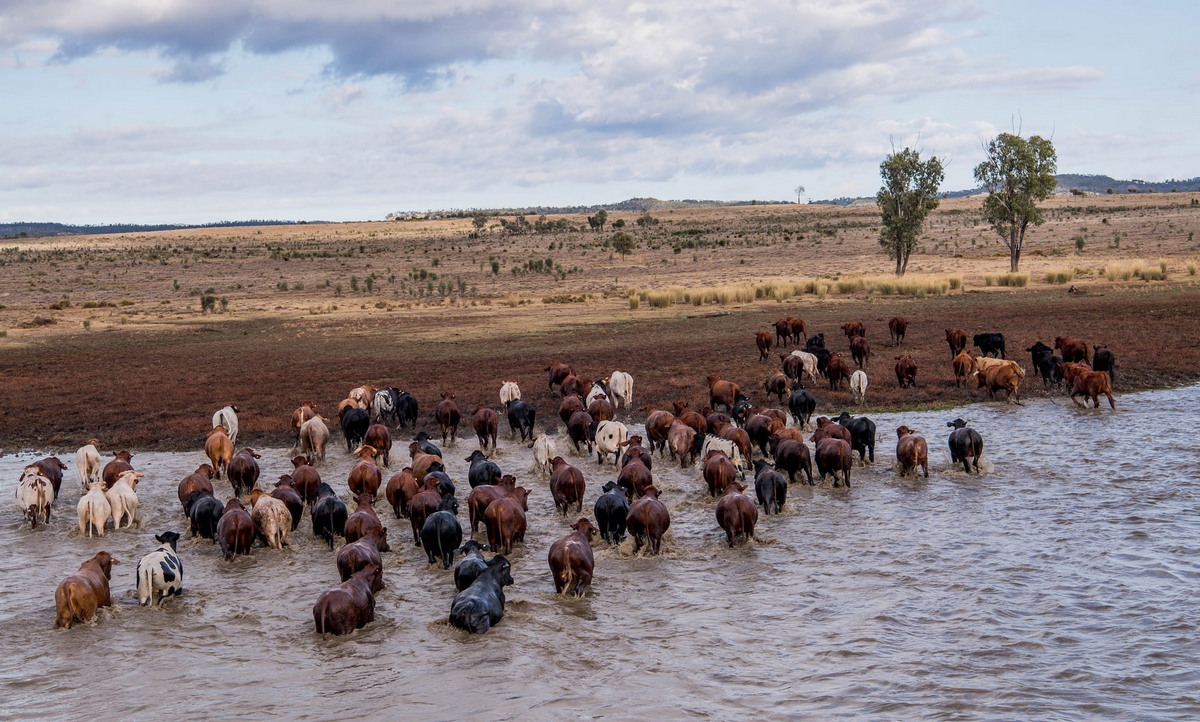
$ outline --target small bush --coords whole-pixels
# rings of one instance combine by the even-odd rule
[[[1196,260],[1190,259],[1186,261],[1186,266],[1189,276],[1196,276],[1198,264]]]
[[[1018,287],[1023,287],[1027,286],[1029,279],[1029,274],[1025,273],[1010,273],[995,275],[985,275],[985,285],[989,286]]]
[[[282,292],[286,292],[288,290],[289,286],[287,281],[279,281],[276,285],[277,290]]]
[[[215,308],[218,300],[216,296],[211,294],[202,294],[200,300],[202,313],[215,312]]]
[[[90,329],[91,325],[91,320],[89,319],[85,319],[82,323],[82,327],[86,330]]]
[[[632,310],[637,310],[640,305],[640,296],[636,293],[630,293],[628,297],[629,309]]]
[[[1045,282],[1052,284],[1064,284],[1073,280],[1075,273],[1073,269],[1056,269],[1045,272]]]

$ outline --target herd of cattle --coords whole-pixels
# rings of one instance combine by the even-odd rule
[[[311,401],[296,408],[290,421],[296,444],[292,467],[268,492],[258,487],[260,455],[248,447],[236,451],[238,407],[229,405],[215,413],[203,448],[209,460],[179,482],[177,495],[192,535],[214,540],[226,561],[251,552],[255,542],[281,550],[308,512],[313,535],[334,548],[337,535],[346,541],[334,559],[342,583],[320,595],[312,610],[319,633],[347,634],[374,618],[375,594],[384,587],[382,553],[390,551],[385,525],[374,508],[381,491],[397,519],[409,519],[414,543],[425,550],[428,562],[449,570],[458,554],[449,622],[471,632],[486,632],[504,614],[504,587],[513,583],[509,554],[524,541],[529,491],[484,453],[496,449],[499,413],[481,404],[469,416],[480,448],[468,456],[467,533],[462,529],[455,483],[446,472],[442,451],[423,430],[408,445],[409,463],[385,482],[382,467],[391,466],[392,432],[415,427],[419,405],[416,398],[400,389],[360,386],[337,405],[338,427],[354,462],[346,481],[354,512],[319,473],[332,432]],[[672,520],[652,474],[656,453],[686,468],[697,464],[729,546],[754,535],[759,507],[768,515],[782,512],[790,482],[832,478],[832,487],[849,487],[855,453],[862,465],[875,462],[876,424],[864,416],[818,417],[810,438],[805,437],[818,401],[804,383],[824,378],[833,390],[848,382],[856,404],[866,399],[871,348],[861,321],[842,325],[855,371],[839,352],[827,350],[823,332],[808,337],[803,320],[790,317],[755,335],[760,360],[767,360],[771,346],[805,342],[804,349],[781,355],[781,369],[760,385],[788,410],[754,404],[736,382],[708,375],[709,405],[696,411],[680,400],[668,410],[644,403],[644,437],[617,420],[618,411],[633,414],[633,376],[620,370],[594,382],[582,379],[569,364],[558,362],[545,366],[548,388],[559,393],[558,415],[572,449],[616,470],[593,505],[594,522],[583,516],[549,550],[548,561],[558,593],[584,594],[595,572],[592,545],[596,535],[613,545],[630,535],[635,554],[644,546],[657,555]],[[139,474],[125,450],[103,465],[95,438],[75,454],[82,495],[77,506],[80,535],[103,535],[110,519],[115,530],[132,525],[137,515]],[[582,513],[586,484],[583,472],[558,453],[557,433],[534,434],[538,407],[523,400],[517,382],[504,381],[499,394],[513,436],[531,444],[536,471],[547,478],[556,510],[562,515]],[[1078,340],[1059,336],[1052,347],[1039,342],[1027,350],[1045,385],[1066,384],[1073,399],[1109,397],[1116,360],[1110,351]],[[1002,390],[1018,404],[1023,368],[1007,357],[1003,335],[979,333],[972,340],[982,355],[971,357],[963,329],[946,329],[952,369],[958,386],[973,376],[990,395]],[[101,551],[60,584],[55,594],[59,627],[92,619],[98,607],[111,605],[109,582],[116,559]],[[176,549],[179,533],[165,532],[154,537],[160,545],[139,562],[136,575],[139,602],[152,605],[183,590],[183,568]],[[18,505],[33,526],[48,521],[67,466],[54,456],[26,466],[16,491]],[[948,441],[951,461],[979,474],[984,439],[961,419],[953,420]],[[907,426],[897,427],[897,472],[929,474],[927,441]],[[452,393],[443,393],[433,413],[443,444],[455,444],[463,416]],[[910,355],[894,356],[897,385],[902,388],[916,384],[917,364]],[[890,345],[902,346],[909,323],[899,316],[888,321]],[[217,500],[213,480],[227,480],[234,495],[225,502]],[[752,470],[756,504],[741,481]],[[488,544],[472,539],[483,523]]]

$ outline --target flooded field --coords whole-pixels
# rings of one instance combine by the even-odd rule
[[[878,415],[879,451],[874,468],[855,468],[851,490],[792,485],[783,515],[760,518],[756,540],[729,550],[696,469],[681,470],[656,457],[654,474],[673,519],[662,557],[630,556],[630,542],[615,550],[597,539],[595,580],[587,598],[556,597],[546,562],[547,550],[575,518],[556,515],[546,482],[531,471],[531,451],[503,436],[496,462],[532,490],[526,543],[515,550],[507,616],[491,633],[473,638],[445,623],[454,589],[451,574],[431,566],[383,500],[377,505],[392,541],[375,623],[343,639],[314,634],[311,609],[318,595],[338,581],[333,552],[312,536],[307,513],[287,550],[264,549],[227,564],[207,540],[181,540],[186,592],[161,610],[138,608],[134,582],[136,561],[154,548],[153,533],[187,528],[176,497],[176,483],[205,460],[202,453],[137,453],[141,526],[88,540],[77,533],[74,449],[56,450],[69,467],[51,525],[30,532],[11,500],[20,469],[42,453],[0,457],[5,510],[0,518],[0,623],[6,652],[0,659],[0,717],[194,717],[395,718],[740,717],[746,715],[1027,718],[1041,716],[1194,719],[1200,716],[1200,603],[1200,500],[1195,473],[1200,447],[1193,425],[1200,387],[1121,396],[1116,411],[1085,411],[1059,399],[1037,399],[1022,407],[988,404],[957,411]],[[54,591],[59,581],[100,549],[114,554],[113,609],[100,612],[99,622],[67,631],[54,629]],[[946,422],[961,414],[984,436],[989,472],[978,478],[949,467]],[[896,425],[904,423],[924,433],[932,450],[930,479],[898,479],[892,467]],[[332,444],[322,477],[348,499],[346,447]],[[466,501],[466,457],[476,445],[466,439],[445,452],[461,501]],[[572,456],[587,478],[586,515],[612,469]],[[262,449],[260,486],[289,470],[288,449]],[[399,444],[388,477],[408,456]],[[217,497],[229,498],[229,484],[218,482]]]

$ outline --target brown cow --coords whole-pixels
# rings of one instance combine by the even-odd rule
[[[901,426],[896,429],[898,439],[896,455],[899,466],[899,476],[905,476],[911,471],[915,474],[917,466],[921,467],[925,478],[928,478],[928,447],[924,438],[916,435],[915,431],[906,426]]]
[[[226,473],[234,452],[233,445],[223,426],[219,426],[209,431],[205,443],[205,452],[216,472],[215,479],[226,478]]]
[[[799,344],[802,334],[805,340],[807,340],[806,326],[804,320],[790,316],[786,319],[790,326],[792,339],[794,343]]]
[[[1083,373],[1092,371],[1090,365],[1083,363],[1068,363],[1064,362],[1059,364],[1059,374],[1065,385],[1069,387],[1073,386],[1074,380]]]
[[[203,491],[213,495],[214,490],[211,480],[216,473],[211,464],[203,463],[194,472],[183,479],[178,486],[178,496],[181,504],[185,504],[187,498],[192,492]]]
[[[297,491],[310,506],[316,498],[317,489],[321,482],[320,474],[311,464],[306,456],[299,455],[291,459],[294,468],[292,474],[292,482]]]
[[[131,461],[133,454],[127,450],[123,450],[114,454],[114,459],[110,461],[104,466],[101,476],[105,489],[111,488],[115,483],[122,472],[132,470]],[[230,447],[230,453],[232,453],[232,447]]]
[[[707,453],[702,461],[702,475],[707,485],[710,496],[717,497],[722,495],[728,485],[735,483],[738,473],[736,467],[724,452],[717,450],[712,450]]]
[[[888,327],[892,346],[901,345],[906,334],[907,327],[910,323],[907,319],[898,316],[891,318],[888,322]]]
[[[827,417],[821,416],[816,421],[816,428],[810,439],[815,445],[825,438],[837,438],[845,441],[849,444],[852,440],[852,434],[850,430],[840,424],[834,422]]]
[[[716,506],[716,516],[718,523],[726,533],[729,546],[733,547],[738,536],[743,536],[748,540],[753,537],[755,524],[757,523],[758,513],[753,501],[747,496],[742,493],[747,487],[735,481],[731,481],[725,489]]]
[[[770,440],[772,423],[779,423],[779,419],[760,413],[753,413],[745,422],[744,429],[752,445],[758,446],[763,457],[767,454],[767,448]]]
[[[226,475],[233,488],[234,494],[239,497],[255,489],[257,481],[260,475],[260,469],[256,459],[261,458],[253,449],[243,448],[236,453],[227,464]]]
[[[595,396],[591,404],[587,407],[586,411],[593,419],[597,423],[608,420],[615,420],[615,408],[606,394],[600,393]]]
[[[574,369],[570,365],[559,362],[553,362],[544,369],[547,375],[548,383],[548,389],[553,392],[553,387],[556,383],[561,385],[562,381],[569,376],[574,375]]]
[[[631,435],[624,441],[619,444],[625,449],[621,456],[620,465],[623,467],[628,464],[634,459],[640,460],[647,469],[652,469],[652,457],[651,452],[642,445],[643,439],[640,435]]]
[[[346,581],[323,593],[312,607],[316,633],[341,635],[348,634],[374,620],[375,597],[371,590],[382,587],[382,568],[372,564],[356,572]]]
[[[554,580],[556,591],[560,594],[572,593],[577,596],[582,596],[591,583],[594,569],[594,559],[591,545],[597,531],[587,518],[581,518],[572,526],[573,532],[557,540],[551,545],[548,555],[548,561]]]
[[[269,492],[272,497],[284,503],[291,516],[291,531],[295,531],[302,517],[304,505],[304,499],[295,488],[291,474],[282,474],[273,489]]]
[[[26,471],[31,467],[37,468],[39,474],[44,477],[50,482],[53,492],[53,498],[57,499],[63,478],[62,472],[68,468],[58,457],[50,456],[34,462],[27,466]]]
[[[995,398],[995,392],[1001,390],[1006,391],[1007,398],[1019,404],[1019,388],[1020,376],[1012,365],[990,367],[986,370],[977,374],[978,380],[978,388],[986,388],[989,398]]]
[[[550,490],[557,510],[564,516],[568,513],[569,506],[574,502],[577,513],[581,512],[586,485],[582,472],[561,457],[555,457],[551,462]]]
[[[372,505],[374,501],[374,496],[367,493],[360,493],[355,498],[357,505],[355,511],[346,518],[343,536],[348,544],[370,534],[372,529],[382,529],[383,525]]]
[[[850,472],[852,465],[851,445],[842,439],[829,437],[821,440],[816,446],[815,460],[818,472],[822,482],[827,474],[833,474],[833,487],[838,487],[838,472],[841,472],[845,487],[850,488]]]
[[[560,391],[563,396],[574,395],[585,397],[592,385],[591,381],[582,379],[573,373],[561,381]]]
[[[850,346],[852,358],[856,365],[860,368],[866,368],[869,364],[869,359],[871,355],[870,344],[866,338],[861,336],[857,336],[850,339]]]
[[[527,498],[530,491],[523,487],[516,486],[515,477],[509,475],[505,475],[500,478],[499,483],[493,485],[485,484],[473,487],[468,497],[468,511],[472,535],[478,530],[478,524],[484,520],[484,514],[488,506],[497,499],[503,497],[510,497],[516,499],[521,505],[523,512],[528,510]]]
[[[87,622],[94,618],[97,607],[109,607],[112,603],[109,584],[111,577],[111,567],[120,563],[107,552],[101,551],[82,564],[77,572],[69,576],[60,583],[55,591],[56,613],[56,627],[71,628],[75,622]]]
[[[375,462],[376,449],[368,445],[362,445],[356,449],[354,453],[359,459],[352,468],[349,474],[347,483],[351,494],[357,496],[364,493],[369,494],[373,503],[382,484],[382,472]]]
[[[434,454],[430,454],[420,451],[420,442],[413,441],[410,445],[410,452],[412,460],[411,467],[414,475],[418,481],[423,481],[426,475],[433,471],[444,471],[444,463],[442,457]]]
[[[712,427],[712,431],[720,438],[725,439],[734,443],[747,465],[751,462],[751,444],[749,434],[743,429],[737,427],[731,424],[722,424]]]
[[[672,459],[678,459],[682,468],[689,467],[694,460],[696,433],[695,429],[683,423],[680,419],[676,418],[668,430],[667,438],[668,446]]]
[[[645,489],[644,496],[631,504],[627,516],[627,530],[634,540],[633,553],[637,553],[644,544],[649,546],[651,554],[656,555],[660,552],[662,538],[670,526],[670,516],[666,507],[658,500],[659,490],[652,485]]]
[[[389,503],[393,508],[396,518],[408,517],[408,505],[418,492],[420,487],[411,467],[406,467],[389,479],[385,488],[385,495]]]
[[[491,447],[495,451],[499,420],[498,413],[484,405],[478,405],[472,415],[472,425],[478,439],[481,450],[486,450],[490,442]]]
[[[298,445],[300,437],[300,430],[304,423],[316,415],[315,404],[310,401],[306,401],[298,408],[292,412],[291,421],[291,428]]]
[[[430,477],[424,480],[424,485],[412,499],[409,503],[408,514],[416,546],[422,546],[420,532],[428,516],[436,512],[441,502],[442,494],[437,488],[436,477]]]
[[[911,388],[915,388],[915,382],[917,371],[917,365],[911,356],[904,355],[894,357],[897,362],[895,366],[895,372],[899,388],[903,388],[907,386]]]
[[[856,321],[843,324],[841,327],[848,339],[851,339],[856,336],[861,337],[865,337],[865,325],[861,322]]]
[[[389,429],[385,424],[377,423],[372,425],[368,428],[363,441],[363,445],[374,448],[374,458],[378,461],[379,457],[382,457],[384,467],[389,466],[390,460],[390,451],[392,447],[392,441]]]
[[[836,390],[840,389],[843,381],[848,381],[851,373],[849,365],[841,355],[837,352],[831,352],[826,367],[826,374],[829,380],[830,390]]]
[[[975,365],[971,355],[964,350],[952,358],[952,364],[956,383],[956,387],[961,387],[966,380],[975,370]]]
[[[487,532],[489,546],[494,551],[500,552],[507,556],[511,554],[513,543],[523,542],[526,529],[526,515],[522,505],[516,498],[505,496],[490,503],[484,512],[484,521]]]
[[[785,318],[777,320],[774,324],[776,345],[781,347],[792,342],[791,323]]]
[[[953,329],[945,329],[946,340],[948,344],[952,358],[956,356],[966,348],[968,337],[964,329],[958,328]]]
[[[710,396],[710,405],[715,408],[721,405],[725,406],[727,411],[731,411],[734,405],[742,394],[739,385],[733,382],[721,379],[718,375],[709,375],[707,378]]]
[[[434,415],[442,433],[442,445],[446,444],[448,437],[452,443],[456,443],[457,428],[460,420],[460,410],[454,401],[455,395],[445,391],[441,395],[442,400],[436,406]]]
[[[702,436],[708,432],[708,425],[705,415],[693,410],[687,409],[688,402],[678,400],[673,402],[674,414],[676,419],[693,429],[696,433]]]
[[[1089,359],[1088,346],[1086,342],[1080,339],[1060,336],[1055,338],[1054,349],[1061,350],[1061,356],[1064,362],[1068,363],[1079,362],[1088,363]]]
[[[780,403],[784,403],[785,396],[790,393],[788,377],[784,372],[776,372],[761,383],[765,391],[766,395],[769,399],[771,395],[776,395]],[[799,360],[797,356],[788,358],[796,358]]]
[[[229,500],[226,504],[217,526],[217,537],[225,560],[232,560],[238,553],[250,554],[256,532],[255,525],[251,516],[245,509],[244,505],[236,497]]]
[[[637,410],[647,412],[647,418],[645,424],[646,436],[649,441],[651,453],[658,449],[661,454],[665,453],[669,430],[675,418],[671,411],[661,410],[650,404],[645,404]]]
[[[776,470],[780,472],[787,472],[790,483],[795,481],[795,473],[803,471],[810,486],[814,484],[811,457],[809,450],[802,440],[784,439],[777,444],[774,457]]]
[[[653,484],[651,470],[638,458],[632,458],[630,462],[621,467],[616,482],[618,486],[625,492],[627,498],[631,500],[643,496],[646,488]]]
[[[755,340],[757,348],[759,352],[759,361],[766,361],[772,346],[772,338],[770,332],[764,331],[760,331],[755,333]]]
[[[579,395],[574,394],[570,395],[564,395],[558,409],[558,415],[564,425],[568,423],[573,414],[586,410],[583,398]]]
[[[571,415],[566,425],[568,436],[572,442],[577,453],[581,451],[579,445],[582,441],[586,448],[588,457],[593,452],[594,446],[592,439],[593,419],[586,411],[578,411]]]
[[[387,530],[383,528],[374,529],[369,533],[354,542],[345,545],[337,552],[336,563],[341,581],[345,582],[356,572],[373,564],[382,570],[383,564],[380,553],[390,551],[390,547],[387,542]],[[385,587],[381,574],[378,578],[378,585],[372,587],[372,592],[377,592]]]
[[[1107,398],[1111,408],[1116,409],[1111,387],[1111,379],[1107,371],[1085,371],[1076,375],[1073,381],[1070,397],[1075,403],[1080,404],[1076,396],[1084,396],[1085,400],[1082,406],[1087,407],[1086,398],[1091,398],[1094,407],[1098,408],[1099,395],[1104,394]]]

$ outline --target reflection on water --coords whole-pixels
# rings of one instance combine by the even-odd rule
[[[1200,448],[1190,421],[1200,387],[1122,396],[1117,412],[1084,410],[1046,399],[1023,406],[978,405],[959,411],[878,415],[880,457],[874,468],[855,468],[852,490],[791,485],[784,515],[760,518],[757,540],[729,550],[697,473],[655,458],[655,477],[673,517],[662,557],[635,557],[597,541],[595,579],[590,596],[578,600],[557,598],[544,557],[551,542],[568,531],[569,520],[556,516],[546,483],[532,474],[530,450],[508,440],[496,460],[533,490],[526,544],[515,551],[508,615],[483,637],[469,637],[445,623],[454,583],[411,545],[408,523],[378,504],[393,541],[374,623],[350,637],[323,639],[312,632],[311,605],[337,579],[333,553],[312,537],[307,515],[286,551],[256,548],[253,555],[226,564],[207,540],[181,541],[187,592],[161,611],[137,607],[133,570],[159,531],[186,529],[176,496],[176,483],[204,460],[203,453],[136,453],[142,525],[94,540],[77,536],[74,450],[59,455],[70,467],[51,527],[30,532],[10,500],[22,466],[41,454],[0,457],[0,480],[7,503],[0,521],[0,623],[7,653],[0,660],[0,717],[167,714],[330,716],[501,717],[736,715],[749,712],[809,715],[1032,717],[1046,714],[1193,719],[1199,715],[1200,530],[1194,472]],[[53,594],[58,582],[101,548],[121,559],[113,578],[115,606],[94,625],[55,631]],[[945,422],[964,412],[984,437],[989,473],[977,478],[949,466]],[[931,478],[898,479],[893,470],[894,428],[904,422],[930,441]],[[323,476],[345,497],[350,458],[333,444]],[[613,472],[577,456],[587,479],[586,512]],[[450,474],[465,499],[467,440],[447,452]],[[287,449],[262,450],[263,482],[288,471]]]

